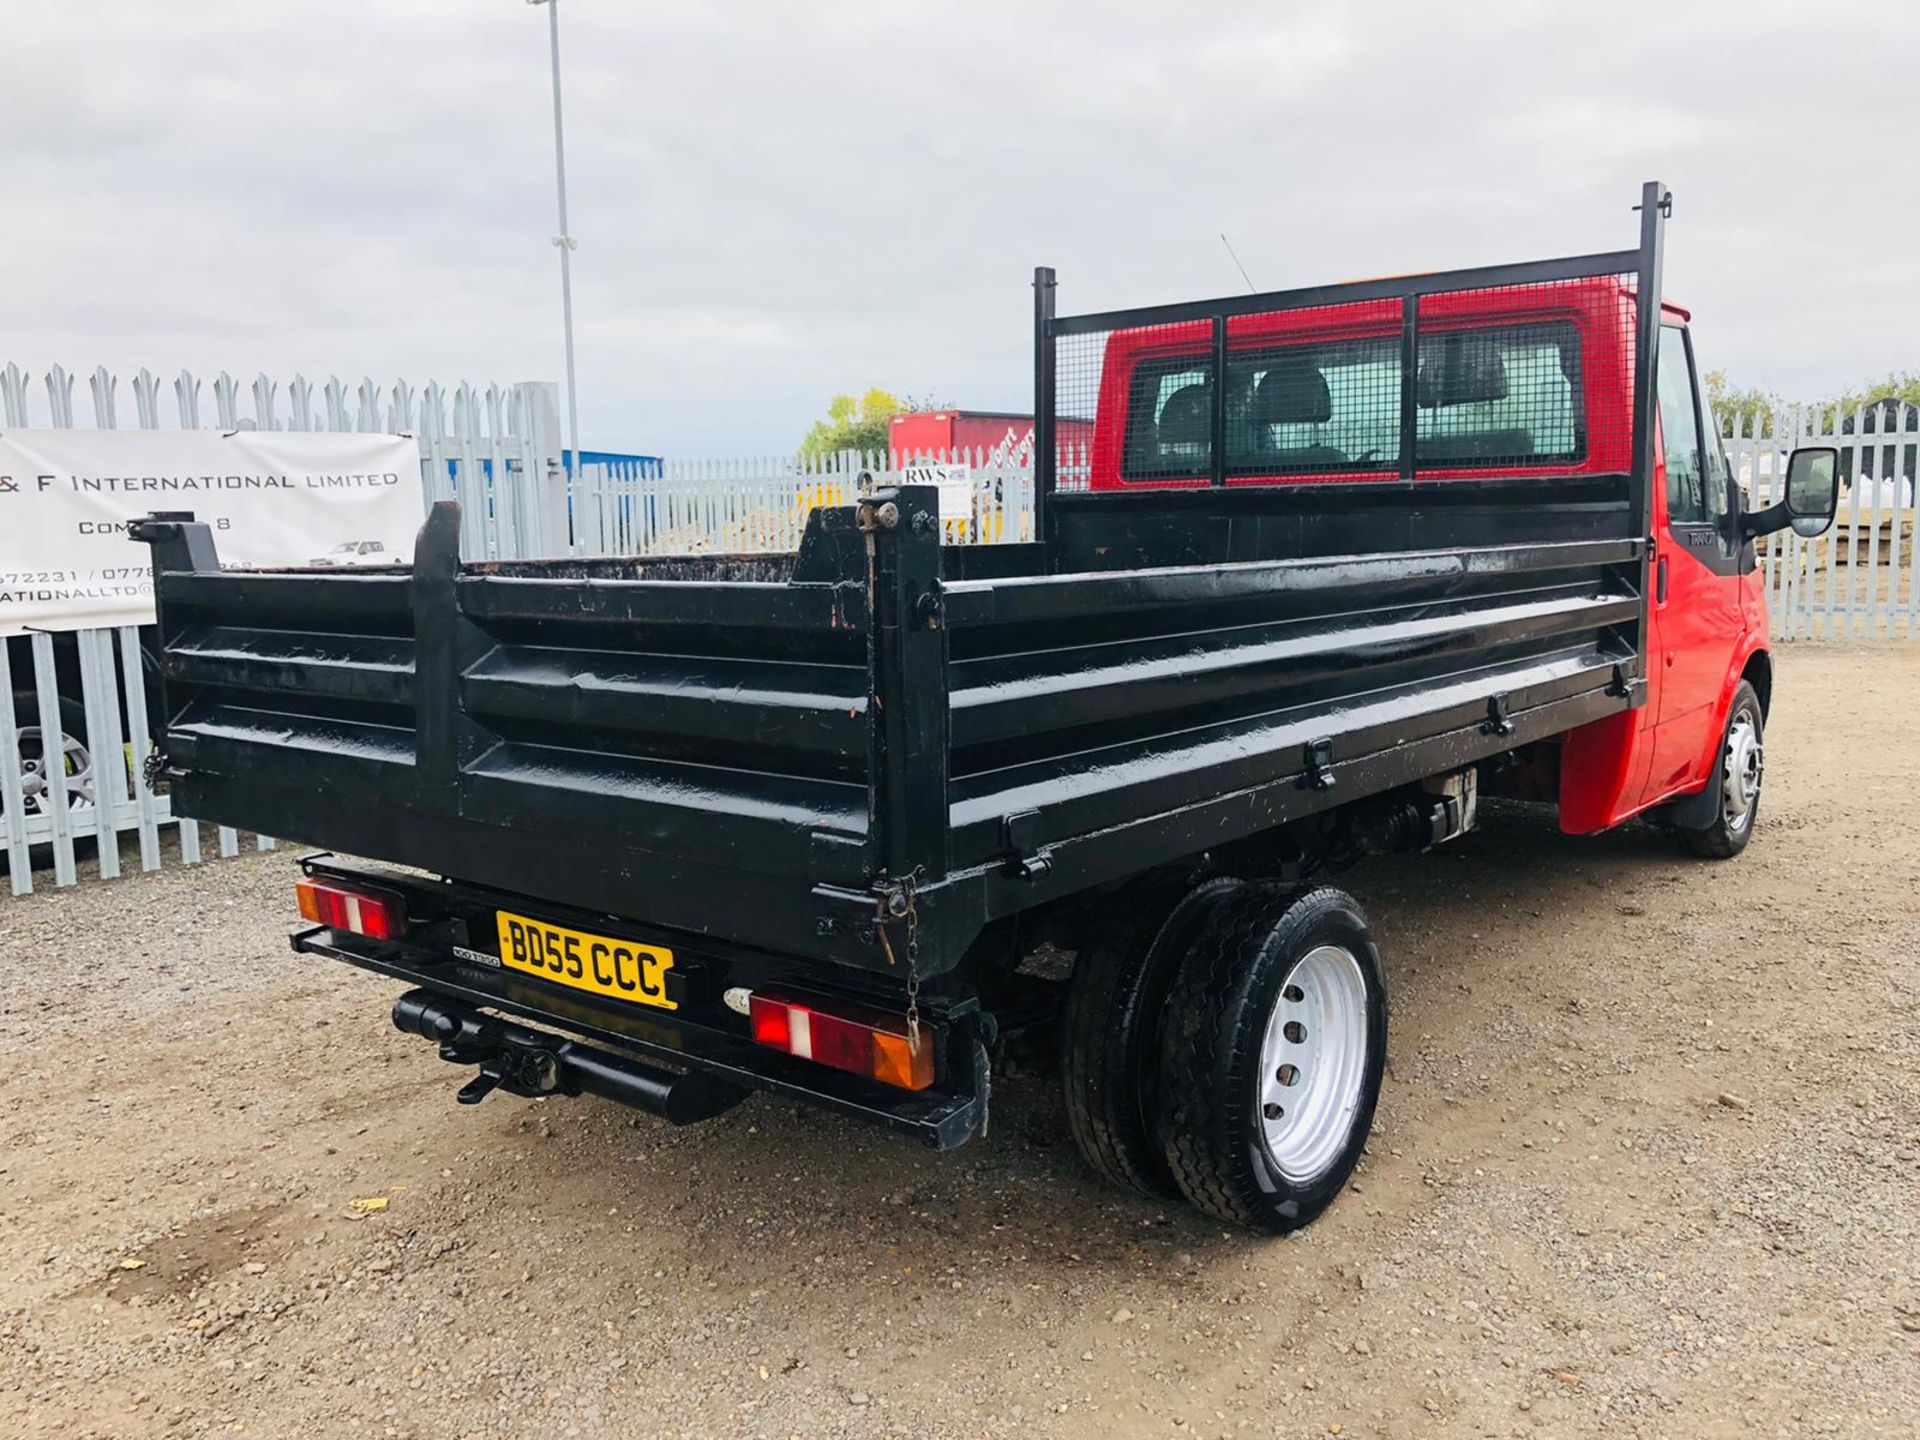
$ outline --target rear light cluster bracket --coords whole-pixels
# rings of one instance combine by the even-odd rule
[[[338,931],[346,931],[377,940],[398,940],[406,934],[408,927],[405,899],[399,893],[311,872],[295,884],[300,914],[308,920]]]
[[[910,1091],[929,1089],[935,1080],[934,1043],[931,1032],[910,1035],[905,1017],[878,1012],[822,1009],[818,1002],[805,1002],[758,991],[746,997],[754,1041],[775,1050]]]

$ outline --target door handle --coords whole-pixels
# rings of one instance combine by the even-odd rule
[[[1658,558],[1656,568],[1656,603],[1662,605],[1666,604],[1668,591],[1668,558],[1663,555]]]

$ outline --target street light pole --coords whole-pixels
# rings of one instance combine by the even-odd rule
[[[547,6],[549,22],[559,234],[552,238],[560,252],[563,308],[563,320],[570,456],[569,474],[577,481],[581,462],[581,454],[578,429],[571,286],[570,256],[576,245],[568,226],[558,22],[558,0],[527,0],[530,4]]]

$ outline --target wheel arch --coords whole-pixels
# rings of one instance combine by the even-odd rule
[[[1748,656],[1741,668],[1738,678],[1748,681],[1755,689],[1761,709],[1763,721],[1769,717],[1770,711],[1774,668],[1770,651],[1764,647],[1756,647]],[[1735,685],[1730,684],[1728,688],[1729,698]]]
[[[1705,779],[1699,789],[1676,797],[1670,803],[1669,813],[1675,825],[1682,829],[1698,828],[1711,824],[1717,812],[1719,790],[1716,779],[1718,759],[1729,721],[1733,702],[1743,681],[1752,685],[1760,706],[1762,726],[1766,722],[1771,693],[1772,663],[1766,648],[1755,646],[1735,671],[1730,671],[1723,698],[1716,706],[1716,724],[1711,732],[1710,747],[1703,761]]]
[[[1747,644],[1737,648],[1731,660],[1721,693],[1715,703],[1715,722],[1709,729],[1705,753],[1700,758],[1695,772],[1706,776],[1706,785],[1711,786],[1714,764],[1720,748],[1738,685],[1744,680],[1753,685],[1760,705],[1763,725],[1769,717],[1773,677],[1773,665],[1770,652],[1761,636],[1749,633]]]

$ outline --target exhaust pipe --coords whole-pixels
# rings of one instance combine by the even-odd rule
[[[745,1088],[698,1072],[674,1073],[558,1036],[525,1028],[421,988],[403,994],[394,1004],[392,1016],[396,1029],[434,1041],[442,1058],[454,1063],[479,1065],[479,1074],[457,1093],[458,1103],[475,1105],[497,1088],[529,1098],[552,1094],[592,1094],[653,1114],[677,1126],[713,1118],[740,1103],[748,1093]]]

